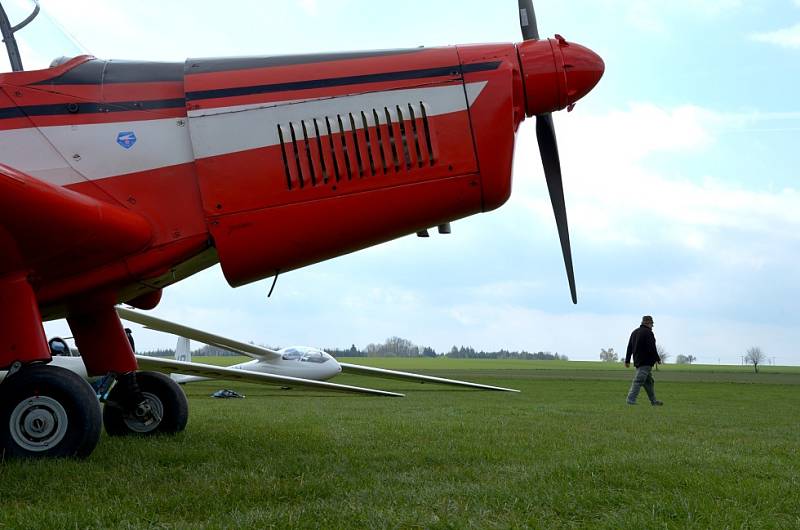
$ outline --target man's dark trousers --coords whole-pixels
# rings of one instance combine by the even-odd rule
[[[636,368],[636,373],[629,391],[627,399],[627,403],[635,403],[641,388],[643,385],[651,403],[657,402],[654,390],[654,380],[652,376],[652,366],[643,365]]]

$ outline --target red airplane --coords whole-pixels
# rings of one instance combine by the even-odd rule
[[[0,74],[0,308],[0,368],[10,373],[0,385],[0,451],[7,457],[88,456],[97,444],[101,427],[99,396],[106,400],[104,415],[116,434],[126,434],[125,418],[164,424],[151,432],[176,432],[187,424],[178,411],[180,397],[169,380],[139,376],[132,347],[114,307],[121,302],[142,310],[156,308],[164,288],[218,262],[234,287],[411,234],[500,206],[510,197],[515,133],[524,118],[536,116],[537,137],[563,251],[572,298],[576,301],[560,167],[551,112],[571,107],[594,87],[604,72],[604,62],[593,52],[560,36],[540,40],[531,1],[518,1],[524,42],[311,55],[186,60],[182,63],[107,61],[84,55],[56,60],[47,70],[24,71],[14,35],[37,14],[12,27],[0,4],[0,25],[13,71]],[[42,321],[66,317],[89,374],[103,376],[95,389],[70,371],[53,366]],[[147,396],[159,396],[159,408]]]

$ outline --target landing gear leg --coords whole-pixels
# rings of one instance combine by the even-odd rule
[[[173,434],[183,431],[188,421],[188,403],[181,387],[166,375],[155,372],[132,372],[121,376],[109,394],[103,412],[103,421],[107,433],[112,436],[121,436],[135,434],[145,435],[158,434]]]
[[[0,452],[3,458],[42,457],[74,457],[85,458],[93,451],[99,441],[101,425],[100,407],[95,392],[79,375],[60,367],[38,364],[25,366],[6,378],[0,386]]]

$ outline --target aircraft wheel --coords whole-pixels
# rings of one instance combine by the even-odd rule
[[[188,421],[188,402],[181,387],[170,378],[163,374],[155,372],[136,372],[136,379],[140,390],[150,409],[150,414],[143,414],[140,409],[133,411],[125,411],[115,403],[125,403],[126,401],[121,393],[127,391],[119,385],[115,386],[111,393],[103,411],[103,422],[107,433],[112,436],[166,434],[172,434],[183,431]]]
[[[101,429],[101,416],[99,403],[96,394],[88,383],[72,371],[59,367],[40,364],[24,366],[20,371],[12,375],[0,385],[0,456],[6,458],[71,457],[85,458],[90,455],[99,441]]]

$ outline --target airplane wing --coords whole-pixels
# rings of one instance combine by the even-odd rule
[[[352,374],[393,379],[406,380],[422,383],[427,382],[441,384],[467,387],[486,390],[513,392],[520,392],[519,390],[451,379],[423,375],[414,373],[371,367],[355,364],[339,362],[343,372]]]
[[[393,397],[404,397],[403,394],[366,388],[331,383],[327,382],[235,369],[199,363],[178,361],[167,359],[137,355],[136,359],[140,370],[148,370],[166,373],[177,373],[204,377],[215,379],[242,381],[283,386],[302,387],[325,390]]]
[[[0,164],[0,256],[0,274],[18,270],[35,270],[37,275],[46,277],[53,274],[66,275],[74,271],[87,269],[129,255],[142,249],[152,239],[152,228],[145,218],[121,206],[93,198],[46,182],[7,166]]]
[[[147,328],[172,334],[190,339],[213,346],[241,353],[259,360],[272,360],[280,358],[280,354],[276,351],[251,344],[241,342],[154,317],[138,312],[118,307],[117,311],[121,318],[143,325]]]
[[[278,352],[205,332],[175,323],[163,320],[139,312],[117,307],[120,318],[141,324],[148,328],[170,333],[222,348],[238,352],[257,359],[264,359],[270,356],[281,356]],[[340,362],[343,371],[348,373],[376,377],[442,384],[488,390],[515,392],[519,392],[518,390],[463,381],[392,370],[364,366]]]

